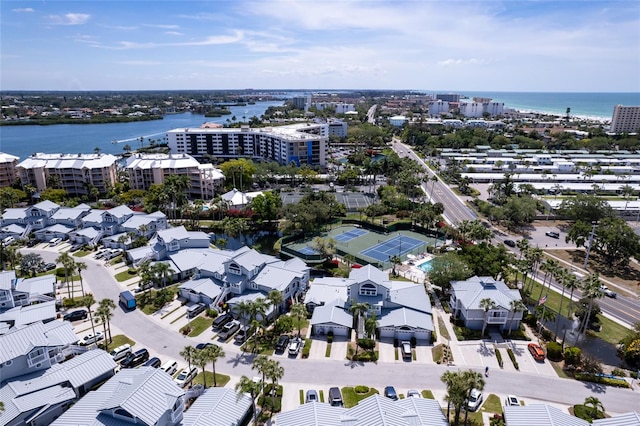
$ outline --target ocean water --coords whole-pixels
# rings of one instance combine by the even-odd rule
[[[591,117],[609,121],[612,117],[614,106],[618,104],[629,106],[640,106],[640,93],[545,93],[523,92],[474,92],[447,91],[434,93],[456,93],[467,96],[470,100],[474,97],[484,97],[491,98],[497,102],[503,102],[507,108],[512,108],[523,111],[531,111],[561,115],[565,116],[567,108],[571,108],[570,115],[580,117]]]

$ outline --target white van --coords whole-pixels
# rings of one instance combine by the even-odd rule
[[[110,352],[110,354],[115,362],[116,362],[123,359],[124,358],[131,352],[131,348],[130,344],[124,344],[118,347],[117,347]]]
[[[51,246],[55,246],[61,243],[62,241],[62,239],[58,237],[54,238],[49,241],[49,245]]]
[[[3,245],[7,246],[15,242],[15,238],[12,236],[8,236],[2,240],[3,244]]]
[[[176,361],[172,360],[168,360],[161,366],[161,370],[165,371],[167,374],[171,375],[175,374],[178,368],[178,364]]]

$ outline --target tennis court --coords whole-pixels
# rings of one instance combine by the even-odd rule
[[[332,238],[338,242],[343,242],[341,243],[347,242],[354,239],[366,234],[368,231],[361,229],[355,229],[348,231],[338,235],[337,235]]]
[[[307,246],[297,250],[300,253],[307,255],[312,255],[319,254],[318,252],[311,247],[309,246]]]
[[[366,250],[360,252],[360,254],[370,257],[383,262],[388,261],[391,256],[402,256],[413,251],[415,249],[421,246],[425,246],[425,242],[421,240],[398,234],[397,236],[374,246]]]

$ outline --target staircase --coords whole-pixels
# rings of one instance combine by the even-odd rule
[[[97,246],[99,242],[102,238],[104,235],[104,231],[102,230],[100,230],[96,236],[90,241],[89,245],[93,247]]]
[[[33,229],[33,228],[32,224],[28,224],[25,229],[21,235],[22,240],[23,239],[26,239]]]
[[[214,300],[212,304],[212,307],[217,310],[220,302],[226,300],[226,297],[229,293],[229,289],[225,287],[219,296],[215,299]]]

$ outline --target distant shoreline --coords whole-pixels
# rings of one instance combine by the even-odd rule
[[[99,117],[99,119],[69,118],[55,118],[57,119],[42,118],[19,120],[4,120],[0,121],[0,126],[22,126],[26,125],[43,126],[67,124],[81,125],[88,124],[102,124],[125,123],[160,120],[164,119],[163,115],[149,115],[151,116],[129,117]]]

